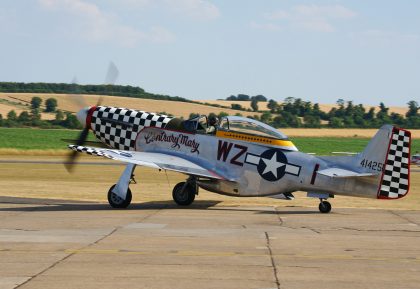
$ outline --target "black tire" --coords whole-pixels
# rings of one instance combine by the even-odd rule
[[[322,213],[330,213],[330,212],[332,208],[331,204],[327,201],[322,201],[321,203],[320,201],[319,207],[319,211]]]
[[[132,194],[130,188],[127,189],[126,198],[125,200],[124,200],[111,191],[114,189],[115,185],[114,185],[109,189],[108,196],[108,201],[112,208],[126,208],[130,205],[132,198]]]
[[[192,185],[188,184],[185,187],[184,191],[181,190],[184,188],[185,182],[182,182],[177,184],[174,188],[172,193],[173,199],[178,205],[183,206],[187,206],[191,204],[194,200],[195,199],[196,191],[195,189]]]

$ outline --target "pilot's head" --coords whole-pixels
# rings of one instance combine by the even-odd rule
[[[218,118],[214,116],[211,116],[209,119],[209,125],[212,126],[217,126],[219,122]]]

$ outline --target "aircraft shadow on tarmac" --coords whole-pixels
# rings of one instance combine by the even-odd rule
[[[230,211],[245,211],[254,212],[260,214],[320,214],[316,211],[309,210],[300,210],[303,209],[295,206],[296,210],[266,210],[260,207],[252,208],[248,206],[243,207],[239,206],[225,207],[213,207],[220,203],[220,201],[204,200],[197,200],[191,205],[187,207],[181,207],[175,204],[172,200],[162,201],[155,201],[139,203],[132,203],[127,209],[113,209],[106,203],[100,203],[83,201],[61,200],[53,199],[29,198],[7,197],[0,197],[0,204],[10,204],[14,206],[10,207],[4,207],[0,208],[0,212],[37,212],[60,211],[90,211],[113,210],[148,210],[171,209],[175,209],[180,210],[184,209],[191,210],[202,210],[211,208],[211,210]],[[17,205],[25,205],[23,206],[15,206]]]

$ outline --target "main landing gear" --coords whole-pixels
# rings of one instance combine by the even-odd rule
[[[133,173],[135,169],[136,165],[132,164],[127,164],[126,168],[120,177],[117,183],[112,186],[109,190],[108,195],[108,201],[112,208],[126,208],[130,205],[132,198],[132,194],[129,185],[131,182],[135,182]],[[196,181],[196,177],[191,176],[184,182],[179,183],[174,187],[172,195],[174,200],[178,205],[183,206],[188,206],[194,201],[195,197],[198,193],[198,186]]]
[[[122,198],[115,193],[113,191],[116,185],[115,183],[109,190],[108,193],[108,201],[110,205],[114,208],[126,208],[130,205],[132,198],[132,194],[130,188],[127,188],[126,195],[125,199]]]
[[[132,164],[127,164],[126,168],[120,177],[117,183],[112,186],[109,190],[108,195],[108,201],[110,205],[114,208],[126,208],[130,205],[132,198],[132,194],[129,185],[131,181],[135,182],[133,173],[135,169],[136,165]]]
[[[195,177],[191,177],[185,182],[181,182],[177,184],[174,188],[172,193],[173,199],[178,205],[182,206],[186,206],[191,205],[195,198],[195,195],[198,194],[198,187],[196,183]]]

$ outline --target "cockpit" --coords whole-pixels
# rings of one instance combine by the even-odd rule
[[[202,115],[183,121],[177,118],[172,119],[167,125],[166,128],[175,130],[201,134],[217,134],[217,132],[228,132],[244,134],[257,137],[262,137],[280,140],[286,140],[289,138],[279,131],[268,125],[254,119],[236,116],[228,116],[224,117],[215,125],[210,125],[207,116]]]
[[[287,141],[288,137],[279,131],[268,125],[257,120],[243,117],[235,116],[229,116],[222,118],[219,128],[221,130],[240,133],[250,135],[278,139]]]

